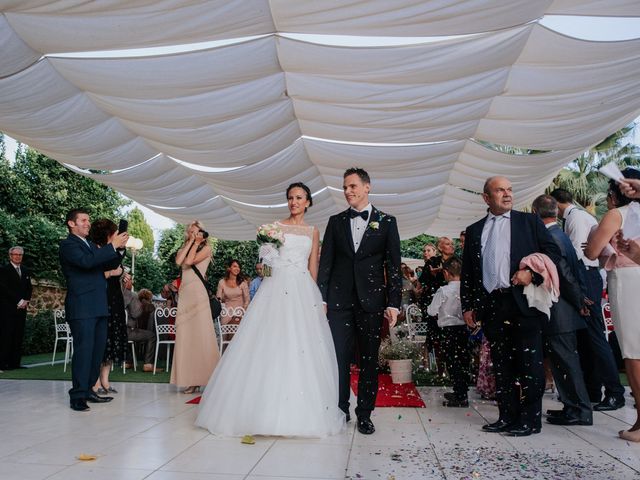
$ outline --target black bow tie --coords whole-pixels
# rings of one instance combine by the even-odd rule
[[[353,209],[350,209],[350,218],[354,218],[359,217],[366,221],[368,219],[369,215],[369,214],[368,210],[366,210],[359,212]]]

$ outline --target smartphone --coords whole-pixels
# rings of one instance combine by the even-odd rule
[[[121,233],[123,233],[127,231],[128,227],[128,221],[125,219],[121,219],[119,222],[118,228],[118,232]]]

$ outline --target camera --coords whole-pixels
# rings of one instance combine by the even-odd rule
[[[199,230],[199,233],[203,233],[202,234],[203,239],[207,239],[209,237],[209,233],[207,231],[203,230]]]

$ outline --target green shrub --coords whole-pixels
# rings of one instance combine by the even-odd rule
[[[43,310],[32,316],[28,314],[26,322],[22,353],[24,355],[31,355],[52,352],[55,338],[53,315],[52,310]],[[64,349],[64,345],[61,341],[57,347]]]

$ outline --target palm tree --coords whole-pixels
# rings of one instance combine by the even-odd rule
[[[551,184],[547,189],[548,192],[556,188],[564,188],[573,194],[575,202],[583,206],[587,211],[599,217],[606,211],[606,195],[608,180],[602,175],[598,173],[598,169],[604,165],[614,161],[620,169],[630,166],[640,166],[640,147],[632,143],[633,137],[637,124],[633,123],[609,136],[597,145],[585,152],[560,171]]]

